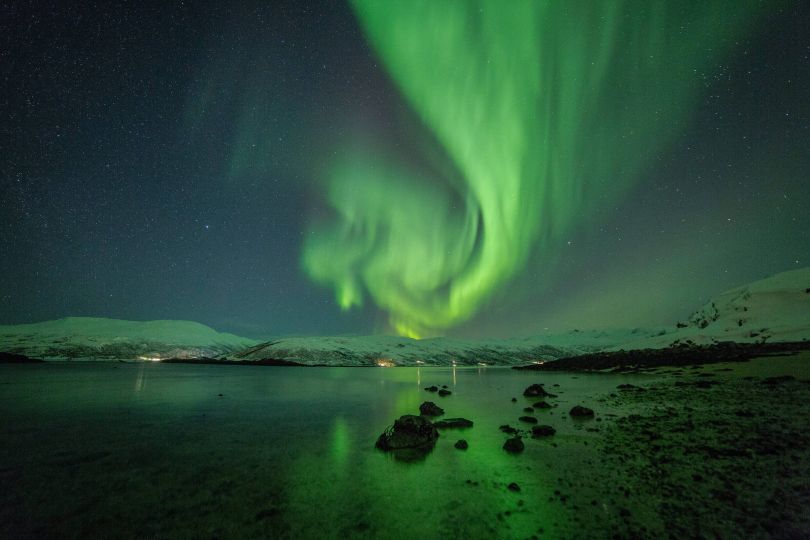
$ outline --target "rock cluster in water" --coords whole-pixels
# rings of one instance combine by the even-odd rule
[[[381,434],[376,443],[377,448],[388,451],[391,450],[410,449],[426,447],[431,447],[440,436],[436,428],[430,420],[422,416],[410,415],[403,415],[392,424],[394,425]]]

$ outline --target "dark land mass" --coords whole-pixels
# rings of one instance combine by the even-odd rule
[[[184,364],[205,364],[228,365],[266,366],[308,367],[323,367],[326,365],[314,366],[310,364],[304,364],[292,361],[276,359],[244,360],[235,360],[219,359],[203,357],[204,358],[171,358],[159,360],[161,363]]]
[[[41,363],[45,361],[35,358],[31,358],[24,355],[17,354],[4,352],[0,352],[0,364],[12,364],[35,363]]]
[[[590,353],[527,366],[518,366],[513,369],[544,371],[601,371],[610,370],[618,372],[634,371],[642,368],[673,367],[728,362],[746,361],[757,357],[790,355],[801,351],[810,350],[810,341],[796,342],[748,343],[722,342],[706,346],[685,344],[661,349],[646,349]]]

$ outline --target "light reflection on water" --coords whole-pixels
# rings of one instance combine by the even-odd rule
[[[568,523],[564,509],[548,504],[556,461],[581,458],[589,451],[578,443],[591,435],[567,419],[566,410],[638,377],[537,374],[492,367],[340,368],[293,368],[144,364],[85,364],[0,367],[0,479],[16,487],[0,497],[0,524],[13,532],[65,536],[131,530],[134,536],[206,535],[328,537],[523,537],[544,531],[564,531]],[[474,429],[443,432],[434,450],[422,461],[404,464],[373,448],[377,436],[400,415],[418,413],[419,403],[429,400],[442,406],[447,416],[473,419]],[[497,427],[506,422],[516,426],[528,402],[520,394],[532,382],[559,383],[558,409],[536,413],[559,430],[554,442],[526,440],[526,452],[516,457],[500,449],[505,437]],[[450,385],[453,395],[443,398],[422,389],[430,385]],[[469,441],[469,450],[461,452],[452,446],[460,437]],[[520,494],[505,489],[511,481],[522,485]]]

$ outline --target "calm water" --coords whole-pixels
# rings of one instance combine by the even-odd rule
[[[528,537],[543,530],[545,537],[573,535],[565,508],[549,502],[557,467],[591,459],[592,445],[582,444],[597,436],[567,418],[567,408],[578,403],[594,405],[594,398],[635,377],[525,373],[503,368],[306,368],[82,363],[0,367],[0,517],[0,529],[5,537],[83,537],[100,535],[122,537],[274,537],[337,538]],[[416,413],[422,400],[436,401],[449,416],[472,418],[475,428],[444,431],[434,450],[421,462],[403,463],[373,448],[377,436],[399,415]],[[543,423],[553,424],[559,433],[549,441],[527,440],[525,453],[514,457],[501,449],[506,437],[497,427],[506,422],[516,426],[528,401],[520,394],[532,382],[560,383],[559,408],[535,413]],[[443,399],[422,389],[430,384],[447,384],[454,394]],[[469,441],[469,451],[459,451],[452,446],[460,437]],[[523,488],[516,494],[505,487],[515,481]],[[597,410],[603,416],[610,413],[602,404]]]

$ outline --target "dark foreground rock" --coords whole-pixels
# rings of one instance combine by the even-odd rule
[[[532,427],[532,437],[537,438],[547,437],[555,434],[556,430],[552,426],[548,425],[538,425]]]
[[[468,445],[467,441],[462,439],[463,440],[458,440],[454,445],[455,448],[460,450],[464,450],[468,449]]]
[[[595,414],[593,410],[584,406],[576,405],[569,412],[570,416],[577,418],[592,418]]]
[[[444,414],[444,410],[433,402],[428,401],[421,404],[419,408],[421,415],[426,416],[440,416]]]
[[[538,420],[538,419],[532,416],[523,416],[519,417],[519,420],[526,423],[537,424]]]
[[[421,448],[432,448],[439,435],[438,431],[431,421],[421,416],[409,415],[404,415],[395,421],[393,425],[380,435],[376,443],[376,447],[385,451]]]
[[[446,389],[443,388],[438,391],[438,395],[442,397],[444,397],[448,396],[452,394],[452,392]]]
[[[470,420],[462,418],[450,418],[438,421],[437,421],[432,424],[438,429],[455,428],[468,428],[473,427],[473,422]]]
[[[524,390],[523,395],[525,397],[538,397],[542,398],[547,397],[555,397],[554,395],[547,392],[544,388],[544,384],[532,384]]]
[[[511,453],[518,453],[524,450],[525,446],[520,437],[516,436],[506,440],[503,446],[503,449]]]

